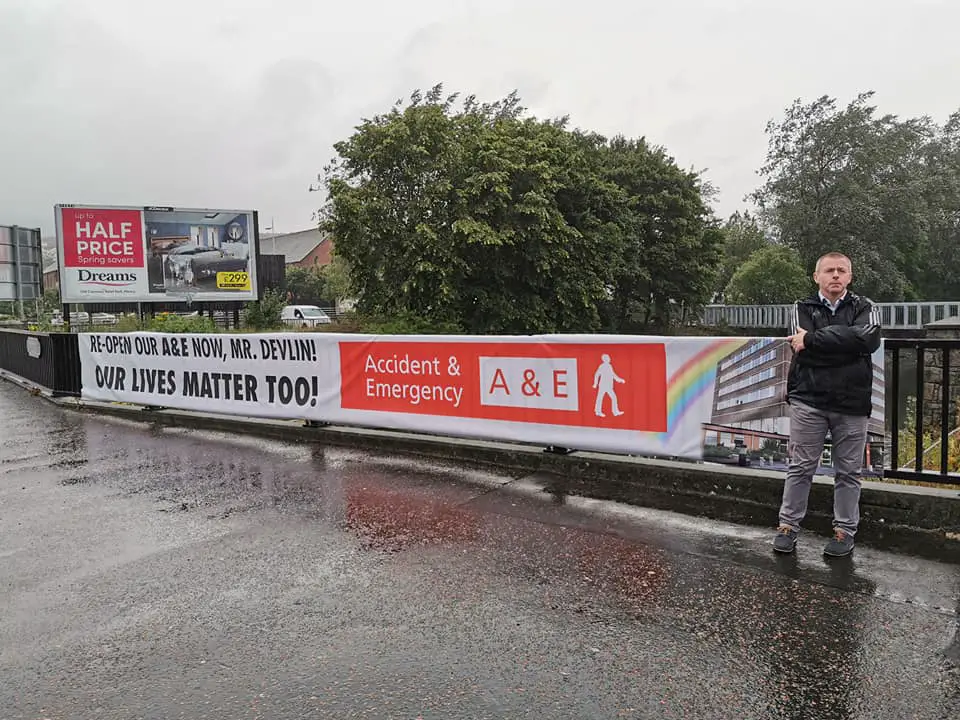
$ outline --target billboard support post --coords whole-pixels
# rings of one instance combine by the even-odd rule
[[[255,254],[252,260],[253,263],[258,269],[260,265],[260,258],[261,254],[260,247],[259,222],[259,213],[255,209],[252,213],[252,236],[254,239]],[[255,300],[260,301],[262,298],[262,294],[261,289],[258,284]]]

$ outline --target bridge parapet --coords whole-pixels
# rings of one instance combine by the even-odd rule
[[[704,308],[701,318],[703,324],[709,326],[723,326],[746,329],[752,328],[787,329],[791,326],[794,305],[790,304],[782,305],[709,305]],[[921,330],[931,323],[953,318],[960,318],[960,302],[923,302],[879,303],[884,330],[894,331],[907,330]]]

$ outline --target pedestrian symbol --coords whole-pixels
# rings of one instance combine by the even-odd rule
[[[605,398],[609,396],[612,410],[614,416],[620,416],[625,413],[620,409],[617,396],[614,387],[614,383],[622,384],[626,381],[615,373],[609,354],[602,354],[602,362],[595,372],[593,384],[593,389],[598,390],[595,405],[595,415],[599,417],[606,417],[603,408]]]

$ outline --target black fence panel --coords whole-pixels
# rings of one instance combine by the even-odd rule
[[[53,389],[55,375],[55,364],[50,335],[10,329],[0,330],[0,366],[5,370],[44,388]]]
[[[960,485],[960,404],[960,339],[938,338],[887,338],[884,343],[888,359],[888,400],[887,418],[890,435],[890,467],[884,471],[884,477]]]
[[[79,355],[79,348],[78,335],[70,333],[55,333],[48,336],[51,343],[54,361],[54,383],[51,389],[54,396],[63,397],[61,396],[79,397],[81,393],[81,367]]]
[[[9,329],[0,330],[0,368],[51,391],[55,396],[79,396],[81,387],[78,337],[72,334],[58,333],[42,333]]]

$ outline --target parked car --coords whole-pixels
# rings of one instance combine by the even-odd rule
[[[70,315],[70,321],[71,325],[83,325],[90,324],[91,320],[89,313],[85,312],[72,312]],[[62,312],[58,310],[53,312],[51,321],[51,325],[56,326],[60,326],[65,324]]]
[[[329,324],[332,322],[330,317],[322,310],[319,307],[311,305],[286,305],[281,312],[281,322],[288,325],[306,327]]]
[[[114,325],[118,324],[118,319],[115,315],[107,313],[94,313],[91,317],[91,324],[98,326]]]

